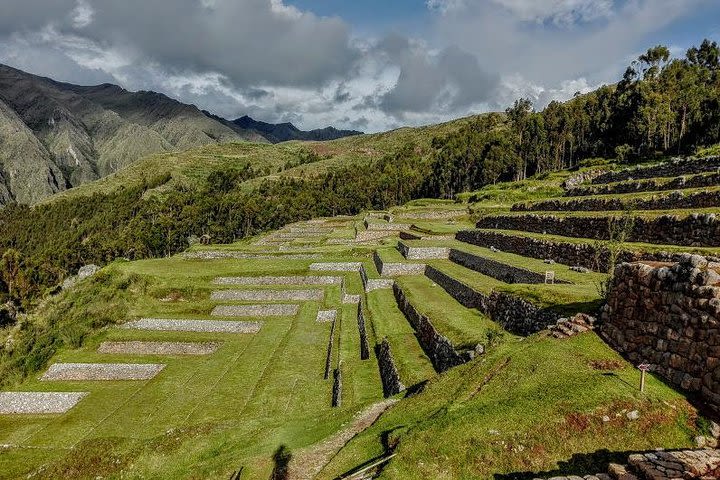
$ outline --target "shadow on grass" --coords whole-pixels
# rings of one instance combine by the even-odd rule
[[[545,310],[564,316],[572,316],[578,313],[586,313],[594,316],[598,316],[602,302],[600,299],[587,302],[577,302],[565,304],[561,304],[546,308]]]
[[[270,480],[287,480],[289,477],[289,466],[292,456],[292,455],[289,449],[286,445],[280,445],[273,455],[274,468],[271,475]]]
[[[569,460],[558,462],[558,468],[553,470],[542,472],[518,472],[507,474],[494,474],[494,480],[531,480],[537,478],[549,478],[559,476],[578,475],[576,476],[593,475],[597,473],[607,472],[609,463],[617,463],[624,464],[627,460],[628,456],[636,452],[632,451],[616,452],[612,452],[606,449],[602,449],[592,453],[581,453],[573,454]]]

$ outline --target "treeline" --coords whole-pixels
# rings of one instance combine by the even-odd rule
[[[170,255],[186,249],[190,236],[209,235],[213,242],[226,243],[294,222],[319,216],[352,215],[368,209],[383,209],[409,201],[419,195],[428,172],[428,165],[417,157],[414,146],[409,145],[371,165],[340,167],[318,177],[281,179],[264,182],[253,192],[240,188],[240,184],[256,175],[252,168],[222,170],[211,173],[200,189],[174,190],[162,197],[145,195],[147,191],[166,182],[166,178],[110,193],[62,200],[35,207],[9,205],[0,211],[0,249],[4,251],[0,268],[0,299],[25,306],[80,267],[91,263],[104,264],[118,258],[137,259]]]
[[[169,255],[186,249],[191,236],[209,235],[213,242],[225,243],[311,217],[358,213],[367,209],[384,209],[420,197],[452,197],[456,194],[503,180],[523,179],[530,175],[576,166],[583,159],[595,157],[618,157],[623,160],[659,155],[692,152],[698,146],[720,142],[720,53],[716,42],[704,41],[699,48],[691,48],[683,59],[671,59],[667,47],[653,47],[630,66],[620,82],[562,103],[554,102],[538,113],[528,100],[520,99],[504,113],[484,114],[451,135],[433,139],[431,155],[421,157],[412,145],[404,145],[396,153],[369,164],[337,167],[316,177],[267,180],[251,191],[239,187],[244,181],[264,174],[249,167],[213,172],[199,188],[171,190],[161,196],[145,194],[170,179],[166,177],[108,194],[71,198],[35,207],[10,205],[0,210],[0,304],[8,300],[14,304],[26,306],[79,267],[90,263],[103,264],[120,257],[136,259]],[[315,162],[320,158],[311,154],[301,156],[288,167]]]
[[[519,99],[502,115],[483,117],[454,134],[433,143],[436,151],[433,173],[436,178],[436,189],[442,197],[451,197],[457,192],[475,189],[485,184],[501,180],[521,180],[533,174],[574,167],[584,159],[600,157],[629,161],[665,155],[693,153],[698,147],[720,142],[720,49],[716,43],[705,39],[700,46],[690,48],[684,58],[672,59],[668,47],[658,46],[650,49],[629,66],[620,82],[586,94],[576,94],[574,98],[564,103],[555,101],[537,113],[528,99]]]

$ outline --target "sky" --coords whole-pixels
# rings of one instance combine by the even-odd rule
[[[131,90],[155,90],[230,119],[246,115],[268,122],[292,122],[304,130],[329,126],[375,132],[403,126],[436,123],[471,114],[504,109],[520,96],[532,99],[536,109],[617,80],[630,62],[649,47],[659,44],[667,45],[677,57],[706,37],[720,42],[720,0],[122,0],[0,0],[0,63],[59,80],[86,85],[110,82]]]

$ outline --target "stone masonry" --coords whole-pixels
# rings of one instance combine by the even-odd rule
[[[608,343],[634,363],[649,363],[653,371],[671,383],[687,391],[697,393],[710,408],[720,413],[720,275],[717,271],[719,264],[709,264],[704,257],[687,255],[678,264],[655,266],[640,263],[622,264],[616,270],[602,315],[601,333]]]
[[[625,241],[676,245],[705,247],[720,246],[720,221],[715,214],[700,214],[694,213],[683,217],[675,215],[663,215],[655,217],[635,217]],[[625,219],[620,216],[608,215],[584,216],[565,216],[527,214],[523,215],[501,215],[484,217],[477,224],[477,228],[486,229],[516,230],[520,231],[551,234],[570,237],[587,238],[606,240],[610,238],[611,224],[623,225]]]
[[[661,163],[661,164],[609,172],[597,176],[592,179],[592,184],[598,184],[624,181],[632,179],[636,180],[657,177],[675,177],[683,175],[703,173],[716,170],[720,168],[720,156],[714,156],[697,159],[677,159],[673,161]]]

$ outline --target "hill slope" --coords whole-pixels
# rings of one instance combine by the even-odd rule
[[[7,131],[24,130],[23,138],[33,144],[18,150],[16,139],[0,146],[0,205],[13,201],[21,203],[34,203],[50,194],[97,180],[118,171],[151,154],[168,152],[221,143],[247,141],[263,143],[292,139],[328,139],[357,133],[329,129],[304,133],[291,125],[276,126],[259,122],[264,131],[254,129],[251,118],[248,128],[226,120],[206,114],[193,105],[184,104],[159,93],[147,91],[130,92],[116,85],[81,86],[64,83],[26,73],[0,64],[0,100],[3,104],[0,127]],[[21,150],[28,165],[20,165],[18,154]]]

